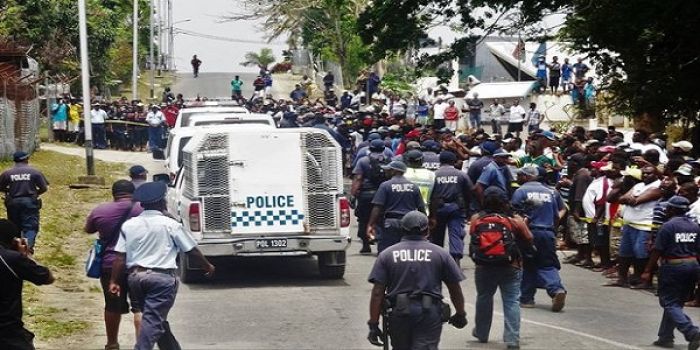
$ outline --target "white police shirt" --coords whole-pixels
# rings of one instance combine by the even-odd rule
[[[126,264],[127,268],[138,266],[145,268],[170,269],[177,269],[176,260],[178,252],[188,252],[197,246],[193,238],[184,231],[181,224],[157,211],[153,210],[145,210],[141,214],[126,221],[122,227],[119,239],[114,249],[117,252],[126,253]]]

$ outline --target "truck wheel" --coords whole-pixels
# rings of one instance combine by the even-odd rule
[[[331,252],[319,253],[318,257],[318,261],[320,276],[325,279],[342,279],[344,275],[345,271],[345,266],[346,256],[345,251],[338,251],[336,252]]]
[[[189,257],[184,253],[178,253],[178,267],[177,272],[181,282],[188,284],[199,283],[204,282],[205,278],[203,270],[189,268],[190,264]]]

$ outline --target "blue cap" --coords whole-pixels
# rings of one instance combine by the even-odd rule
[[[667,206],[671,207],[688,210],[690,203],[688,199],[684,197],[676,195],[677,196],[672,196],[667,202]]]
[[[379,133],[373,132],[374,133],[370,133],[368,137],[368,141],[377,140],[381,139],[381,135]]]
[[[493,141],[489,140],[487,140],[481,144],[481,147],[482,151],[486,151],[488,154],[493,155],[495,151],[497,151],[499,147],[497,143]]]
[[[555,134],[553,132],[549,131],[543,131],[539,134],[546,138],[550,140],[556,140],[557,138]]]
[[[415,234],[419,233],[421,234],[427,230],[429,225],[429,221],[427,216],[423,213],[419,211],[414,210],[404,215],[400,222],[401,227],[406,233],[411,234]]]
[[[140,203],[145,204],[149,204],[156,203],[164,199],[166,195],[167,189],[167,185],[163,182],[158,181],[156,182],[148,182],[138,187],[135,191],[133,195],[133,200]]]
[[[439,156],[439,159],[440,163],[446,163],[451,164],[456,162],[457,161],[457,157],[454,152],[448,151],[442,151]]]
[[[131,177],[141,175],[148,173],[148,172],[143,166],[139,165],[134,165],[136,166],[132,166],[129,170],[129,174]]]
[[[427,151],[439,152],[441,148],[441,144],[434,140],[427,140],[422,143],[422,147]]]
[[[370,151],[378,152],[382,152],[385,148],[385,144],[383,140],[377,139],[375,139],[371,141],[369,147]]]
[[[388,170],[393,170],[398,171],[402,173],[404,173],[407,171],[407,167],[404,162],[400,161],[393,161],[388,164],[389,165],[382,166],[383,169]]]
[[[539,171],[535,166],[528,165],[528,166],[523,167],[518,170],[518,174],[523,174],[523,175],[536,178],[540,176]]]
[[[423,154],[420,150],[414,149],[405,152],[402,158],[409,162],[422,162],[423,158]]]
[[[22,151],[18,151],[13,154],[13,158],[14,162],[21,162],[25,161],[29,159],[29,154],[25,152]]]
[[[502,148],[498,148],[493,152],[493,156],[496,157],[512,157],[512,154],[507,152],[503,149]]]

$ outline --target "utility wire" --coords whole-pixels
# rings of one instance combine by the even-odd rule
[[[176,29],[176,33],[190,36],[208,39],[222,41],[238,43],[242,43],[261,44],[261,45],[268,44],[278,44],[282,45],[285,43],[279,42],[274,42],[258,41],[252,40],[238,39],[226,37],[200,33],[188,30],[180,29]]]

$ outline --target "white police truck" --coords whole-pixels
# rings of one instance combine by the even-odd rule
[[[222,129],[202,128],[195,131],[182,153],[182,165],[168,191],[168,206],[170,213],[182,222],[186,230],[196,239],[203,254],[210,257],[276,257],[317,255],[320,275],[325,278],[340,279],[344,276],[346,259],[345,252],[350,244],[350,204],[344,196],[342,172],[341,148],[325,130],[313,128],[280,129],[251,125],[242,125],[234,129]],[[202,280],[203,272],[182,253],[179,257],[179,274],[182,281],[188,283]]]

